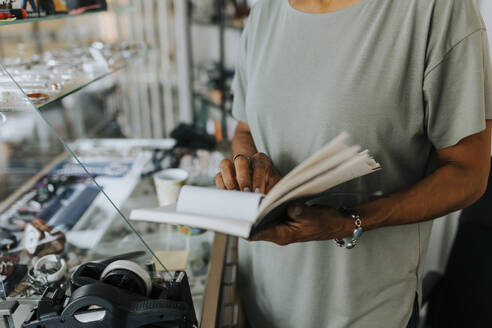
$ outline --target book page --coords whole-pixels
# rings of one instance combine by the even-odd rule
[[[279,205],[293,199],[318,194],[330,189],[338,185],[358,177],[366,175],[380,169],[380,165],[373,159],[369,156],[367,150],[358,154],[346,162],[301,185],[288,193],[281,198],[267,206],[261,206],[258,216],[260,218]]]
[[[184,186],[181,190],[179,196],[176,209],[178,213],[186,213],[202,215],[220,218],[226,218],[236,220],[244,220],[250,222],[254,222],[257,214],[259,205],[264,195],[257,193],[252,193],[229,190],[221,190],[217,189],[192,186]]]
[[[361,146],[355,146],[349,147],[322,160],[318,164],[313,166],[308,169],[301,171],[296,175],[291,177],[287,182],[284,182],[280,189],[275,186],[265,198],[260,207],[260,211],[274,203],[288,193],[303,184],[307,183],[311,180],[349,160],[358,154]]]
[[[177,204],[173,207],[165,207],[150,209],[132,210],[131,219],[191,226],[243,237],[248,237],[252,228],[256,230],[276,220],[277,214],[281,214],[292,200],[312,197],[349,180],[368,174],[380,169],[380,165],[369,155],[368,151],[359,152],[359,146],[350,147],[345,144],[348,134],[342,133],[317,152],[295,168],[281,180],[266,196],[261,194],[190,186],[184,186],[181,190]]]
[[[202,215],[176,212],[176,204],[157,208],[141,209],[131,210],[130,219],[136,221],[140,221],[161,223],[165,223],[175,225],[184,225],[214,231],[246,238],[248,238],[251,229],[252,223],[247,221],[230,218],[220,218]]]

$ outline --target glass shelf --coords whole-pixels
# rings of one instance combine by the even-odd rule
[[[69,19],[77,17],[93,15],[98,14],[111,12],[117,14],[130,12],[136,9],[133,5],[128,7],[119,7],[109,8],[106,10],[91,11],[79,14],[71,14],[65,13],[46,16],[38,17],[33,17],[24,19],[8,20],[0,20],[0,26],[28,23],[47,21],[63,19]]]
[[[91,75],[87,75],[83,74],[64,84],[61,87],[57,94],[51,95],[48,94],[48,99],[33,103],[39,110],[43,110],[53,103],[62,99],[88,86],[93,83],[98,81],[125,68],[131,63],[133,64],[136,60],[141,60],[152,50],[148,49],[143,49],[137,51],[129,57],[123,59],[111,67],[107,70]]]

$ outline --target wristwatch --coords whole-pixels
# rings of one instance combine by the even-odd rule
[[[63,252],[66,239],[65,234],[61,231],[52,231],[55,230],[44,221],[40,219],[36,219],[27,224],[24,233],[24,245],[25,251],[30,257],[37,256],[41,256],[49,254],[57,254]]]

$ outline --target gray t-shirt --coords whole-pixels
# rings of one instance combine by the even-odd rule
[[[260,0],[253,8],[241,41],[233,90],[235,95],[233,114],[237,119],[249,123],[257,149],[268,154],[283,175],[344,130],[352,134],[352,141],[368,149],[382,165],[383,170],[343,185],[337,192],[368,193],[380,191],[388,194],[413,185],[436,168],[436,150],[454,145],[466,136],[482,131],[485,127],[485,119],[492,119],[492,78],[485,27],[473,0],[363,0],[341,11],[322,14],[303,13],[292,8],[287,0]],[[405,327],[410,317],[416,292],[420,292],[423,265],[432,222],[376,229],[363,235],[357,248],[349,250],[337,248],[333,241],[299,243],[281,247],[271,243],[241,241],[239,250],[240,272],[239,278],[248,318],[254,328],[364,327]]]

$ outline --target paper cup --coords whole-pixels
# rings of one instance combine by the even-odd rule
[[[185,170],[181,169],[166,169],[159,172],[154,175],[154,180],[159,206],[164,206],[172,204],[177,201],[180,190],[187,180],[189,176]]]

